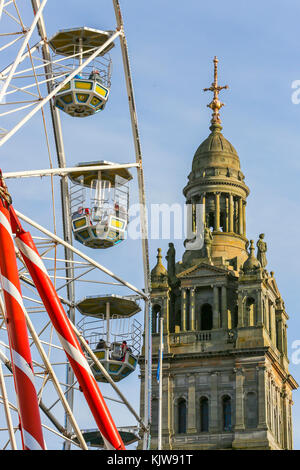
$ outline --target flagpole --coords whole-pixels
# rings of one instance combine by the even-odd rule
[[[159,359],[159,388],[158,419],[158,450],[162,450],[162,372],[163,350],[163,316],[161,313],[160,318],[160,338]]]

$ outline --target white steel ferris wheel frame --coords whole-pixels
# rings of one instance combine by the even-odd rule
[[[64,247],[66,279],[75,279],[74,264],[74,254],[78,255],[92,266],[102,271],[137,294],[144,302],[145,362],[144,412],[142,419],[137,413],[123,394],[107,373],[89,346],[75,326],[75,301],[74,282],[66,283],[67,297],[64,302],[68,307],[68,315],[73,325],[75,331],[83,347],[111,385],[121,400],[137,420],[143,433],[143,449],[148,449],[150,442],[152,360],[151,351],[150,279],[148,244],[148,234],[144,178],[142,162],[142,156],[133,88],[125,33],[119,0],[112,0],[116,21],[116,27],[108,39],[101,47],[95,48],[88,57],[79,62],[79,66],[73,69],[67,77],[55,86],[53,78],[50,49],[48,44],[43,12],[47,0],[31,0],[32,7],[35,14],[31,26],[24,33],[23,42],[13,63],[1,72],[6,74],[6,79],[0,93],[0,102],[8,88],[12,78],[19,64],[40,46],[42,53],[44,70],[48,92],[47,96],[39,99],[30,111],[10,130],[4,134],[0,142],[0,147],[15,135],[17,131],[49,102],[56,149],[58,168],[32,171],[3,173],[5,179],[26,177],[58,175],[60,179],[63,234],[63,239],[52,233],[48,230],[22,214],[16,211],[19,218],[23,220],[43,233],[50,239]],[[67,168],[66,162],[59,111],[53,104],[52,99],[58,91],[62,88],[113,42],[119,36],[127,92],[135,154],[135,162],[121,165],[113,164],[112,168],[136,168],[139,194],[141,234],[144,278],[144,290],[138,289],[89,257],[79,250],[73,247],[68,180],[69,173],[74,173],[79,168]],[[48,370],[57,392],[64,406],[66,419],[65,430],[57,423],[56,427],[65,439],[65,448],[70,448],[72,440],[67,437],[73,429],[82,448],[87,448],[85,441],[73,415],[74,395],[74,390],[71,385],[74,381],[74,374],[69,365],[67,369],[66,386],[70,388],[65,395],[57,380],[50,362],[44,353],[43,348],[28,315],[26,316],[27,326],[44,363]],[[0,350],[0,389],[6,414],[11,446],[15,448],[14,434],[10,418],[9,408],[2,371],[1,362],[10,367],[9,360]],[[28,43],[36,27],[42,40],[30,49]],[[0,0],[0,19],[7,4],[13,3],[17,4],[15,0]],[[51,421],[55,424],[55,416],[44,406],[44,410]],[[94,165],[93,169],[102,170],[102,165]],[[0,298],[0,313],[4,311]],[[44,405],[41,400],[40,407]]]

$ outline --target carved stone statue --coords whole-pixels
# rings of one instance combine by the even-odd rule
[[[264,234],[260,234],[259,236],[259,240],[257,242],[257,258],[263,268],[265,268],[267,264],[266,251],[267,253],[267,245],[265,241],[263,241],[264,237]]]
[[[169,248],[167,252],[166,258],[167,262],[167,267],[169,278],[172,279],[175,277],[175,260],[176,252],[173,243],[169,243]]]
[[[213,237],[210,228],[205,223],[204,232],[204,245],[202,249],[204,258],[208,258],[210,261],[211,257],[211,248]]]

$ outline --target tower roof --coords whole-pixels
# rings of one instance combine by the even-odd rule
[[[157,258],[157,263],[151,272],[151,281],[152,289],[155,288],[161,288],[168,287],[168,273],[165,267],[163,266],[162,261],[161,248],[158,248],[157,253],[158,251]]]
[[[209,190],[203,187],[208,183],[210,185],[215,184],[220,185],[221,183],[226,185],[231,184],[241,189],[245,198],[249,194],[249,190],[244,181],[244,176],[241,170],[239,156],[234,146],[223,136],[220,114],[220,109],[225,105],[219,99],[219,94],[221,90],[229,88],[226,86],[218,86],[218,72],[217,68],[218,60],[216,56],[214,59],[214,80],[211,86],[203,90],[213,92],[213,99],[207,106],[213,110],[210,128],[211,133],[199,146],[194,155],[192,166],[192,170],[189,176],[189,182],[186,188],[184,188],[184,193],[187,197],[190,189],[192,189],[192,194],[195,194],[195,186],[199,187],[200,192]],[[216,188],[213,190],[224,190]]]

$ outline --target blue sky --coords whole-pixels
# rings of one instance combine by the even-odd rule
[[[224,135],[238,151],[245,180],[251,191],[247,206],[247,237],[256,240],[259,233],[264,233],[268,248],[268,270],[273,270],[289,316],[288,340],[290,355],[292,342],[300,338],[298,288],[299,251],[297,234],[300,230],[299,209],[299,165],[300,140],[299,135],[300,107],[291,102],[292,82],[300,78],[298,36],[300,4],[294,0],[265,2],[254,0],[250,2],[233,0],[209,2],[169,0],[121,0],[134,84],[144,163],[147,197],[147,203],[183,203],[182,189],[186,184],[194,153],[209,132],[210,109],[205,108],[211,97],[201,89],[211,85],[213,73],[212,59],[216,54],[219,59],[219,81],[221,85],[229,84],[229,90],[222,92],[222,99],[226,104],[221,113]],[[103,113],[83,120],[62,116],[63,131],[68,165],[99,159],[121,162],[134,161],[134,154],[119,44],[112,52],[113,70],[111,93],[108,105]],[[49,37],[60,29],[85,25],[100,29],[113,29],[115,24],[112,2],[108,0],[83,2],[78,0],[50,1],[44,12]],[[1,164],[3,171],[43,168],[48,166],[45,142],[41,134],[40,116],[36,116],[8,143],[1,149]],[[46,183],[34,180],[34,184],[27,181],[9,183],[16,207],[50,228],[49,221],[50,196],[46,189]],[[140,243],[130,240],[114,250],[93,254],[96,259],[142,288],[142,265],[135,253],[140,250]],[[300,400],[297,391],[294,395],[294,447],[300,449]],[[151,266],[154,262],[158,245],[166,252],[169,240],[155,241],[150,242]],[[124,384],[125,393],[132,394],[132,390],[138,390],[138,373]],[[296,381],[300,382],[300,365],[289,364]],[[183,242],[176,240],[177,258],[182,256]],[[58,184],[55,204],[59,213]],[[139,397],[137,392],[133,399],[137,408]],[[135,182],[131,188],[135,194]]]

